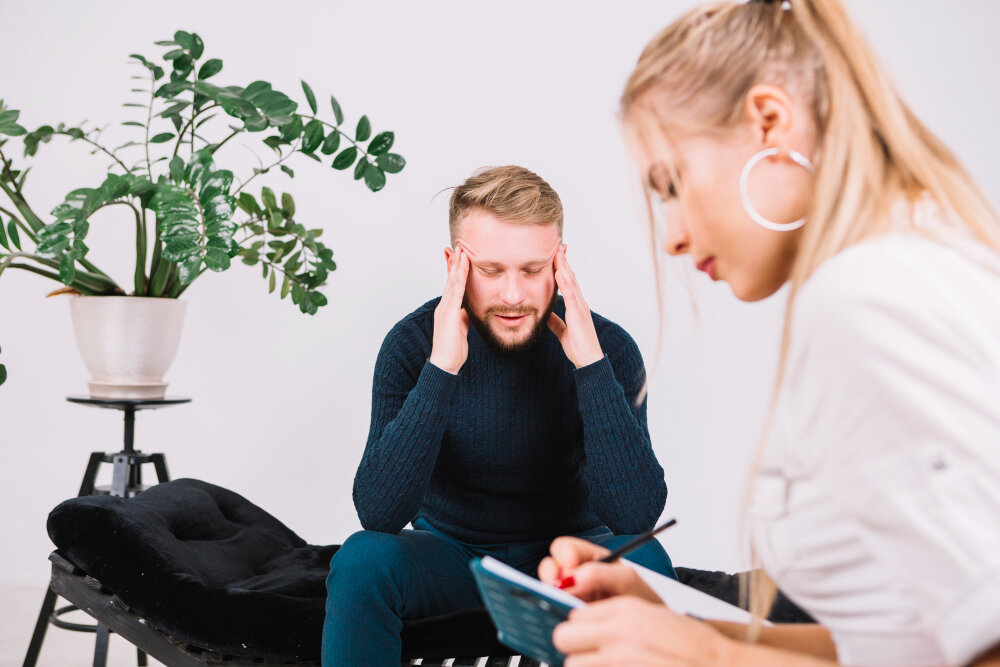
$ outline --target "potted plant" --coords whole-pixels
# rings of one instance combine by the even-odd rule
[[[263,80],[244,86],[215,84],[224,62],[218,58],[203,59],[204,43],[197,34],[178,30],[171,40],[155,42],[166,50],[159,63],[135,53],[130,58],[139,71],[132,90],[136,97],[124,106],[137,110],[135,119],[121,123],[133,138],[113,148],[105,139],[106,126],[43,125],[30,132],[18,123],[20,112],[0,105],[0,189],[12,206],[0,206],[0,276],[7,269],[21,269],[61,282],[65,287],[55,292],[76,294],[71,304],[78,344],[92,374],[91,395],[145,397],[163,396],[162,376],[176,351],[185,302],[177,300],[204,271],[226,271],[237,257],[250,266],[259,264],[270,291],[289,298],[303,313],[312,314],[328,302],[321,289],[336,266],[332,250],[319,241],[322,229],[308,229],[297,220],[293,196],[263,187],[255,195],[247,188],[258,176],[276,168],[294,178],[288,159],[297,154],[321,163],[328,159],[335,170],[349,170],[373,192],[383,189],[387,175],[402,171],[406,161],[391,151],[395,135],[388,131],[375,134],[365,114],[348,132],[340,105],[332,95],[325,119],[309,84],[301,82],[307,109]],[[31,168],[15,165],[7,145],[10,137],[22,137],[24,158],[33,158],[41,146],[60,136],[87,145],[92,153],[111,160],[103,183],[70,191],[46,220],[35,211],[25,197],[24,185]],[[88,259],[87,235],[92,219],[108,206],[130,207],[135,217],[135,269],[131,284],[122,286]],[[275,156],[270,163],[259,162],[240,181],[233,170],[214,161],[218,150],[239,135],[255,135]],[[7,371],[0,365],[0,384]]]

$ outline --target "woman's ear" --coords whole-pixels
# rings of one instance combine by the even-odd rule
[[[757,84],[749,90],[745,98],[744,115],[752,130],[754,140],[763,148],[777,147],[785,151],[796,147],[794,133],[797,129],[795,105],[789,95],[781,88],[768,84]]]

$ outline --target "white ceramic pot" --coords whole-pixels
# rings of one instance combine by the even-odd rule
[[[69,303],[78,348],[93,379],[88,382],[91,398],[110,398],[155,399],[164,397],[167,383],[163,382],[163,377],[176,356],[179,345],[186,303],[178,299],[123,296],[74,296]]]

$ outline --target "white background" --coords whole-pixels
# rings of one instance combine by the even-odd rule
[[[168,376],[170,394],[194,397],[192,404],[138,415],[137,444],[143,451],[165,452],[172,475],[204,479],[246,495],[313,543],[338,543],[359,527],[351,500],[351,482],[367,436],[372,367],[381,339],[395,321],[438,293],[443,283],[447,195],[433,196],[483,165],[523,164],[547,178],[564,200],[570,257],[591,307],[629,329],[651,364],[659,329],[644,222],[615,115],[618,94],[644,43],[693,2],[351,2],[1,2],[0,93],[29,130],[46,123],[91,121],[109,124],[107,142],[125,143],[131,131],[118,125],[138,111],[120,106],[129,99],[130,53],[158,56],[164,50],[151,44],[180,28],[199,33],[207,45],[204,58],[221,57],[226,67],[213,81],[226,86],[264,78],[305,105],[298,80],[310,81],[328,118],[327,94],[336,93],[352,125],[366,112],[376,131],[392,129],[409,166],[375,196],[346,174],[297,156],[294,181],[277,174],[267,182],[295,194],[300,222],[322,228],[339,264],[326,291],[331,304],[310,318],[267,292],[258,270],[238,265],[226,274],[205,274],[191,290],[181,350]],[[744,566],[737,540],[745,468],[756,444],[773,378],[783,297],[745,305],[680,261],[668,266],[665,348],[650,399],[650,431],[670,489],[666,512],[681,521],[663,540],[678,565],[731,570]],[[0,278],[0,357],[11,377],[0,390],[0,582],[42,583],[47,577],[45,517],[54,504],[76,493],[89,452],[121,447],[121,414],[68,404],[65,396],[84,393],[87,375],[72,338],[66,298],[43,298],[58,285],[24,272],[9,271]],[[913,108],[953,148],[994,202],[1000,202],[998,87],[1000,4],[993,1],[854,0],[848,3]],[[72,188],[99,185],[108,161],[58,137],[40,149],[26,189],[36,212],[48,212]],[[130,283],[133,224],[108,210],[93,219],[90,258],[125,284]],[[244,178],[255,163],[249,146],[268,159],[268,150],[248,140],[230,142],[217,158]],[[24,165],[16,139],[4,150]],[[701,314],[693,317],[692,294]]]

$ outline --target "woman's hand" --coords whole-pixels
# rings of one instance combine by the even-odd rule
[[[562,588],[571,594],[587,602],[599,600],[618,595],[632,595],[654,603],[662,604],[661,600],[633,569],[619,562],[611,563],[601,563],[596,561],[610,553],[607,549],[578,538],[560,536],[550,546],[550,556],[542,560],[539,566],[539,580]]]
[[[618,597],[596,602],[572,611],[568,620],[555,628],[553,639],[556,648],[567,655],[566,667],[584,667],[616,665],[628,665],[632,667],[666,667],[724,665],[732,664],[734,643],[704,623],[675,613],[661,604],[655,604],[633,597]]]

